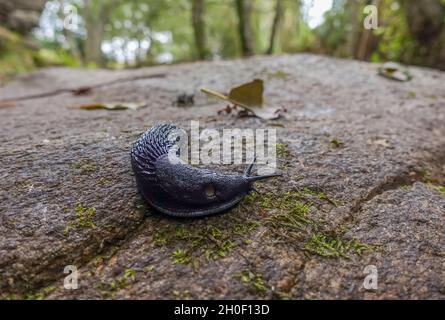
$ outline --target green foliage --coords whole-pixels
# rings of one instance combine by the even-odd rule
[[[86,5],[74,0],[52,0],[51,4],[56,4],[57,12],[45,15],[46,25],[54,25],[52,37],[40,35],[37,39],[41,50],[31,49],[21,36],[0,28],[0,76],[10,75],[31,70],[36,67],[59,65],[75,67],[82,65],[89,67],[135,67],[166,62],[192,61],[199,58],[195,42],[192,18],[192,0],[115,0],[91,1]],[[308,0],[282,1],[283,10],[275,39],[274,53],[310,51],[341,57],[367,59],[378,63],[390,60],[433,66],[440,66],[439,54],[445,47],[440,37],[445,33],[445,25],[434,39],[418,39],[411,31],[408,18],[409,7],[405,2],[389,0],[378,1],[379,26],[369,37],[363,27],[365,0],[350,1],[344,0],[334,0],[332,8],[325,13],[323,22],[315,28],[309,27],[307,10],[312,2]],[[205,0],[203,14],[206,58],[235,58],[241,56],[240,36],[238,27],[239,19],[234,1],[221,1]],[[259,55],[269,47],[277,0],[252,0],[250,16],[254,51]],[[67,30],[60,27],[65,18],[62,6],[66,4],[75,5],[81,18],[76,30]],[[94,48],[106,48],[99,61],[91,61],[88,54],[94,41],[100,41]]]

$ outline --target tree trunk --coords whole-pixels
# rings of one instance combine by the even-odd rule
[[[205,34],[204,11],[204,0],[192,0],[192,22],[194,33],[195,43],[197,55],[200,60],[204,60],[207,56],[206,43]]]
[[[346,9],[348,12],[349,19],[351,23],[351,29],[349,33],[347,42],[348,50],[348,56],[351,58],[355,58],[357,54],[357,49],[360,36],[360,31],[362,28],[362,21],[360,20],[361,14],[360,10],[363,10],[362,1],[358,0],[354,0]]]
[[[445,69],[445,4],[439,0],[426,0],[420,1],[406,0],[403,4],[405,8],[409,30],[417,41],[418,48],[414,63],[434,67]]]
[[[102,52],[101,47],[105,31],[105,27],[108,22],[111,10],[117,5],[117,1],[105,1],[85,0],[85,23],[87,32],[87,36],[85,48],[85,60],[86,64],[93,63],[99,66],[103,66]]]
[[[22,0],[18,1],[8,0],[0,0],[0,25],[5,27],[16,32],[26,35],[31,32],[34,27],[38,26],[41,13],[44,9],[45,4],[47,0]]]
[[[252,5],[251,1],[247,0],[235,0],[239,23],[239,32],[241,43],[241,47],[243,56],[250,56],[254,54],[253,43],[253,34],[251,24],[251,15]]]
[[[283,14],[283,5],[282,0],[276,0],[276,3],[275,14],[272,26],[269,44],[268,50],[267,50],[266,54],[272,54],[274,50],[275,41],[277,36],[278,30],[280,26]]]

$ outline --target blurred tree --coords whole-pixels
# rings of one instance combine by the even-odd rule
[[[358,43],[363,24],[360,18],[362,17],[363,1],[361,0],[355,0],[350,3],[350,5],[346,8],[349,19],[349,23],[347,28],[348,34],[347,42],[348,48],[348,57],[352,58],[356,58],[357,55]]]
[[[39,19],[41,13],[44,8],[46,0],[17,0],[13,1],[9,0],[0,0],[0,26],[4,26],[10,30],[17,32],[23,35],[28,34],[32,29],[38,25]]]
[[[205,35],[204,11],[204,0],[192,0],[192,24],[194,32],[195,43],[198,59],[204,60],[207,56],[206,42]]]
[[[238,26],[242,52],[243,56],[250,56],[254,54],[253,33],[251,22],[252,6],[252,2],[247,0],[235,0],[236,8],[238,16]]]
[[[82,60],[85,65],[112,67],[130,67],[210,58],[215,59],[253,55],[257,52],[272,53],[308,51],[341,57],[346,57],[377,62],[392,60],[445,69],[445,0],[333,0],[332,8],[325,13],[322,22],[316,27],[310,26],[309,8],[323,0],[143,0],[48,0],[42,15],[40,28],[33,34],[45,53],[41,58],[29,52],[28,57],[35,57],[36,64],[45,66],[47,61],[77,65],[76,61]],[[379,25],[376,31],[363,29],[364,8],[368,3],[378,6]],[[63,28],[67,5],[76,7],[80,16],[75,30]],[[0,59],[10,59],[16,50],[9,40],[0,39]],[[0,24],[17,16],[11,16],[2,11],[0,15]],[[0,0],[0,10],[12,7],[12,1]],[[41,4],[45,0],[37,0]]]
[[[240,56],[241,52],[241,44],[239,38],[239,33],[237,32],[238,18],[236,10],[234,10],[234,5],[233,1],[214,1],[206,0],[206,17],[208,17],[206,25],[207,44],[209,52],[209,55],[214,59],[236,57]]]
[[[276,0],[276,4],[274,20],[273,21],[272,26],[269,43],[269,46],[266,52],[267,54],[271,54],[273,53],[276,40],[280,25],[282,20],[283,12],[283,5],[282,0]]]
[[[314,41],[315,35],[313,30],[308,25],[304,18],[304,13],[302,0],[296,0],[294,1],[286,1],[283,3],[284,9],[283,19],[279,37],[280,43],[280,51],[285,52],[294,52],[311,50],[314,46]]]
[[[87,37],[86,36],[85,55],[86,64],[95,64],[99,66],[103,66],[103,60],[101,48],[105,33],[105,27],[108,23],[113,9],[119,4],[119,0],[104,0],[100,1],[90,0],[85,0],[85,7],[84,14]]]
[[[407,0],[403,2],[403,4],[406,11],[408,26],[411,33],[416,40],[418,47],[417,56],[415,60],[418,63],[422,63],[429,66],[436,66],[445,70],[445,1],[441,0],[425,0],[421,1]]]

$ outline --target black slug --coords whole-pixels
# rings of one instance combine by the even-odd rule
[[[175,161],[169,161],[173,158],[169,153],[175,143],[171,134],[179,129],[174,124],[162,124],[153,127],[144,133],[133,146],[131,153],[131,163],[135,174],[137,186],[139,191],[149,204],[159,211],[168,215],[180,217],[197,217],[215,214],[230,209],[240,202],[244,196],[253,190],[253,182],[277,176],[277,174],[260,176],[250,176],[254,163],[250,164],[243,174],[230,175],[193,167],[174,157]]]

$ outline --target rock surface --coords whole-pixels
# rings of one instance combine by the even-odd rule
[[[256,57],[245,60],[207,62],[124,71],[45,69],[19,78],[0,89],[0,236],[0,298],[77,298],[282,298],[305,299],[322,298],[445,299],[445,196],[438,187],[445,185],[445,73],[412,67],[414,79],[405,84],[378,77],[376,65],[304,54],[274,57]],[[168,121],[189,129],[190,120],[199,120],[202,128],[276,128],[279,142],[278,166],[284,177],[257,186],[261,195],[251,196],[230,213],[197,220],[174,220],[156,213],[142,200],[136,189],[128,157],[132,144],[151,124]],[[225,105],[198,92],[203,86],[224,92],[233,86],[254,78],[265,79],[267,104],[286,107],[288,111],[283,118],[273,121],[216,114]],[[77,105],[108,101],[147,102],[147,107],[136,111],[78,110]],[[79,289],[63,289],[66,265],[75,265],[79,272]],[[194,106],[180,108],[174,104],[177,95],[195,93]],[[364,287],[369,270],[377,270],[377,289]],[[69,90],[93,85],[92,92],[76,96]],[[242,171],[245,167],[229,166],[220,169]]]

